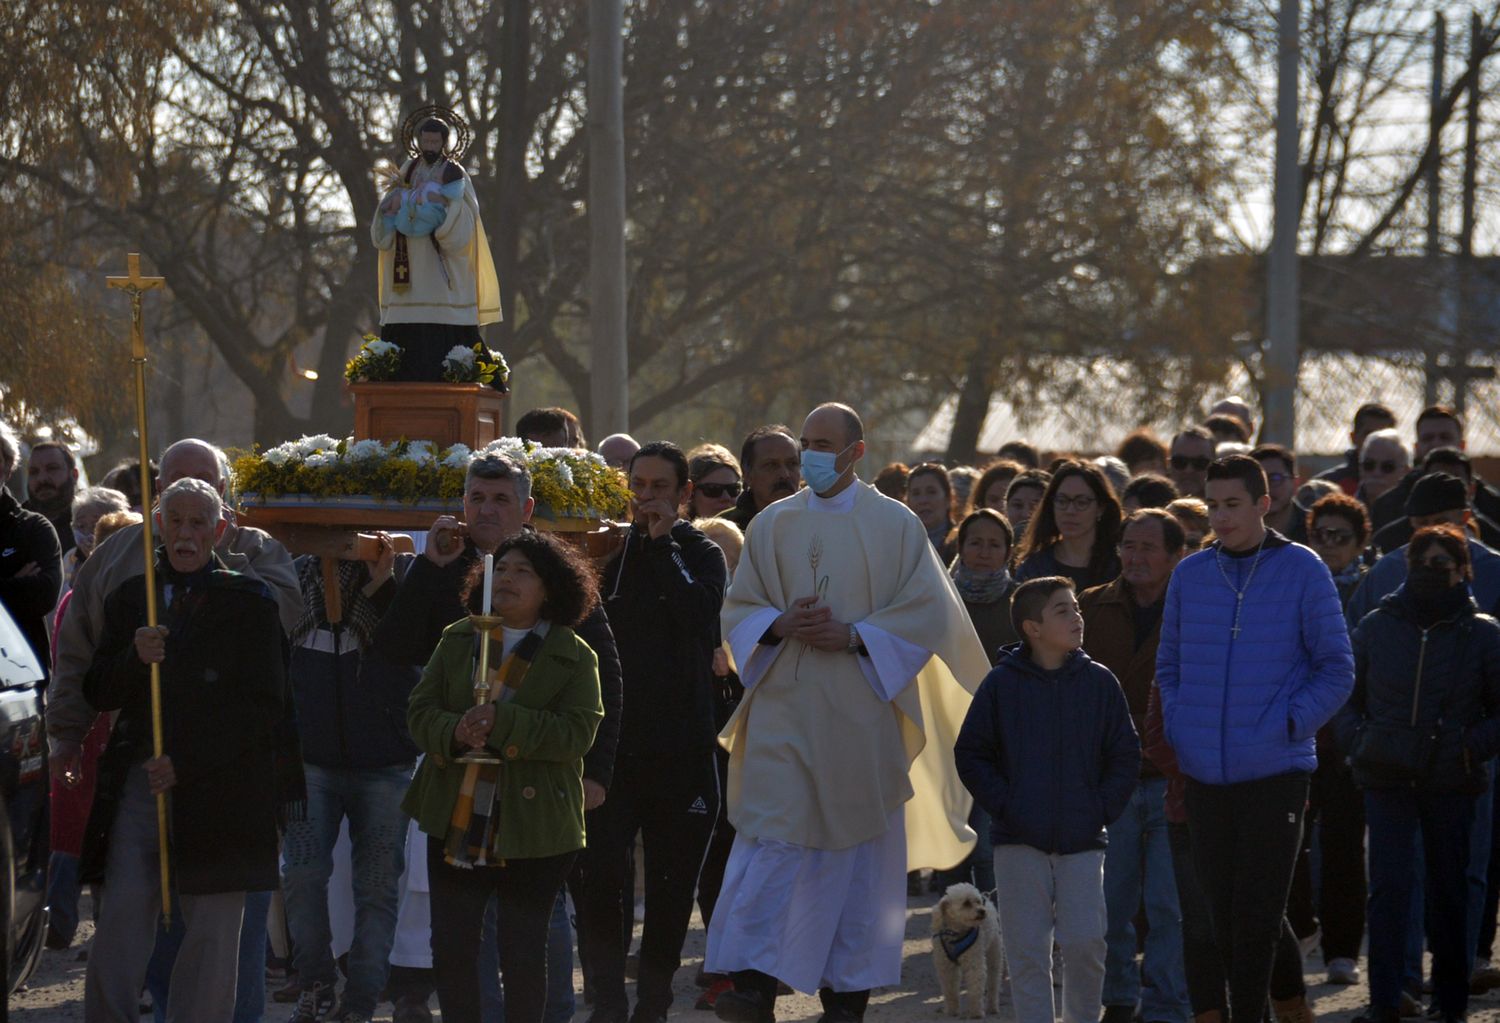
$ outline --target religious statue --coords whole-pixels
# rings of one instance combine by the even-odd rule
[[[381,321],[380,339],[400,346],[403,360],[395,380],[432,381],[443,380],[443,359],[456,347],[470,350],[482,343],[478,327],[501,319],[498,282],[472,182],[459,162],[473,135],[463,118],[450,108],[429,104],[406,117],[400,139],[410,158],[399,169],[388,162],[376,172],[382,196],[371,225],[371,238],[379,253],[378,295]],[[498,375],[493,386],[503,391],[506,385]]]

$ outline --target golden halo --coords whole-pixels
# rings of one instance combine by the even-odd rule
[[[401,146],[413,157],[420,156],[420,148],[417,136],[419,126],[429,118],[438,118],[450,127],[450,139],[443,155],[456,162],[463,156],[472,141],[472,131],[465,118],[450,107],[438,104],[429,104],[412,111],[403,122],[400,137]]]

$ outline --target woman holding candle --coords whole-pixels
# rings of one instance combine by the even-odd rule
[[[475,705],[475,670],[482,640],[473,618],[448,627],[410,698],[408,720],[413,738],[427,754],[403,805],[428,837],[434,975],[443,1018],[462,1022],[479,1020],[478,950],[485,904],[496,893],[504,924],[499,937],[508,1023],[541,1023],[545,1006],[547,929],[555,895],[584,844],[582,764],[603,714],[595,654],[571,629],[597,601],[597,585],[590,565],[566,545],[545,534],[522,532],[508,538],[470,576],[466,601],[471,610],[491,609],[499,626],[487,634],[491,686],[485,702]],[[500,760],[498,764],[464,763],[458,759],[471,750]]]

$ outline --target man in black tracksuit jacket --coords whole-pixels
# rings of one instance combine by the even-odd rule
[[[578,910],[594,994],[594,1023],[622,1023],[626,1018],[624,908],[634,887],[628,864],[636,833],[643,835],[645,910],[634,1023],[654,1023],[667,1015],[703,857],[714,828],[720,798],[715,760],[715,682],[712,666],[727,571],[720,547],[676,515],[690,491],[686,459],[676,446],[660,442],[644,446],[633,458],[630,470],[636,520],[623,546],[604,567],[600,588],[619,649],[627,711],[622,722],[612,787],[605,803],[589,815]]]

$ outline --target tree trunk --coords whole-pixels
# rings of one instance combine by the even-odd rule
[[[502,352],[509,351],[514,336],[520,260],[520,230],[527,177],[525,159],[530,127],[526,115],[527,85],[531,51],[530,0],[506,0],[500,47],[501,77],[499,102],[500,128],[497,149],[495,255],[502,311],[499,340]]]
[[[968,362],[964,384],[960,390],[945,458],[951,465],[969,465],[975,462],[980,432],[987,415],[989,401],[993,388],[988,361],[987,346],[981,342],[976,344]]]

